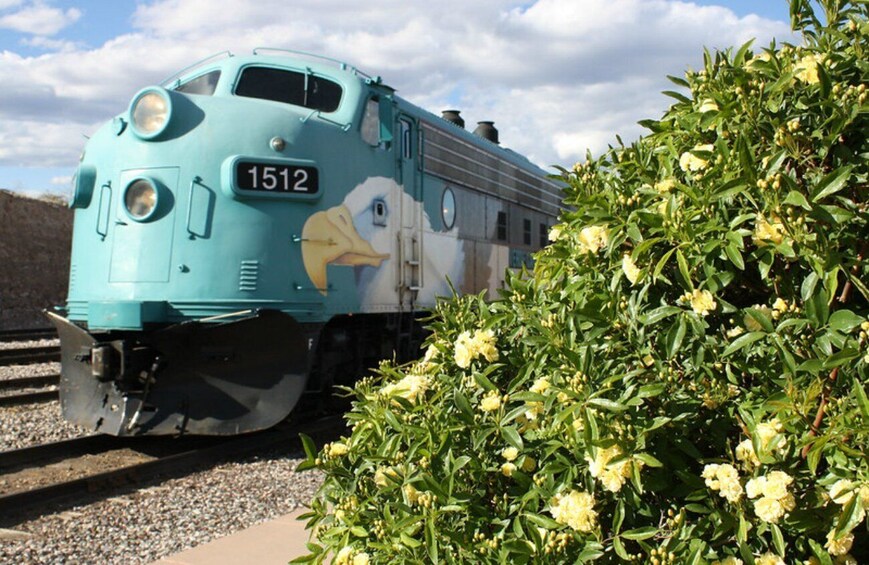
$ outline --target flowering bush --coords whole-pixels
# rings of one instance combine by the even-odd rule
[[[677,101],[660,120],[646,122],[650,136],[562,172],[571,209],[551,232],[552,245],[538,255],[533,273],[512,277],[502,300],[489,303],[477,295],[440,303],[425,358],[406,367],[385,364],[355,386],[350,436],[319,450],[306,440],[307,464],[325,470],[326,479],[307,516],[314,538],[301,562],[376,563],[480,563],[629,562],[712,564],[856,563],[869,558],[866,511],[869,506],[869,405],[865,385],[869,372],[867,231],[867,3],[820,0],[826,13],[819,19],[808,1],[792,0],[792,19],[805,38],[804,46],[774,45],[755,54],[748,47],[706,55],[704,69],[673,80],[691,94],[670,93]]]

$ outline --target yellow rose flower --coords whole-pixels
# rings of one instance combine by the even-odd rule
[[[824,61],[824,56],[820,54],[810,54],[802,58],[795,66],[795,77],[800,80],[808,84],[815,84],[819,82],[818,66]]]
[[[683,300],[689,302],[694,312],[702,316],[706,316],[712,311],[716,309],[717,305],[712,294],[707,290],[703,290],[695,289],[693,292],[687,293],[683,296]]]
[[[847,554],[851,549],[854,539],[854,534],[849,532],[836,537],[835,534],[835,528],[828,533],[825,547],[831,555],[839,556]]]
[[[503,458],[510,462],[514,461],[518,457],[519,453],[517,448],[511,446],[502,450],[501,454]]]
[[[547,377],[541,377],[536,380],[530,388],[530,392],[538,394],[544,394],[546,390],[550,389],[550,383]]]
[[[353,552],[352,547],[346,546],[339,551],[335,558],[334,563],[336,565],[352,565],[351,557]]]
[[[697,112],[703,113],[711,111],[718,111],[719,108],[716,102],[710,99],[705,99],[702,103]]]
[[[405,495],[410,505],[414,505],[419,501],[420,492],[412,485],[406,484],[403,489]]]
[[[622,269],[627,279],[634,285],[639,279],[642,272],[632,260],[629,254],[624,254],[622,262]]]
[[[785,561],[779,556],[771,552],[767,552],[754,561],[756,565],[786,565]]]
[[[366,552],[362,552],[355,555],[352,562],[352,565],[369,565],[369,556]]]
[[[676,180],[673,178],[667,178],[659,181],[654,185],[655,190],[662,194],[670,193],[676,186]]]
[[[470,332],[466,331],[459,335],[455,344],[454,358],[457,365],[461,368],[467,368],[473,360],[481,356],[491,363],[495,361],[499,358],[499,353],[495,345],[496,339],[494,332],[489,329],[485,330],[477,330],[472,337]]]
[[[772,222],[768,222],[763,216],[759,215],[756,219],[753,239],[758,246],[762,246],[770,242],[774,244],[780,244],[784,241],[785,233],[783,224],[775,217],[772,218]]]
[[[501,397],[498,391],[491,391],[485,395],[480,402],[480,409],[485,412],[491,412],[496,410],[500,408],[501,402]]]
[[[611,463],[611,460],[615,459],[622,455],[622,451],[619,446],[615,445],[605,449],[596,448],[594,459],[588,456],[584,457],[589,464],[589,471],[592,476],[600,481],[606,490],[613,492],[618,492],[622,487],[630,476],[631,470],[632,460],[627,458],[615,463]]]
[[[759,498],[754,503],[754,509],[757,516],[768,523],[776,523],[788,512],[795,508],[795,499],[792,493],[787,492],[787,487],[793,482],[793,478],[781,471],[773,471],[769,474],[750,480],[746,485],[745,490],[749,498]]]
[[[712,565],[743,565],[743,561],[733,556],[729,556],[720,561],[717,560],[712,562]]]
[[[349,447],[345,443],[339,442],[335,442],[327,446],[327,452],[329,457],[339,457],[344,455],[349,452]]]
[[[585,492],[572,490],[567,495],[557,494],[550,502],[550,512],[555,521],[569,526],[577,531],[585,533],[593,531],[596,526],[597,513],[594,509],[595,500],[592,495]]]
[[[516,465],[510,462],[506,462],[501,466],[501,470],[502,474],[508,477],[512,477],[513,474],[517,468]]]
[[[580,230],[579,239],[580,250],[584,252],[595,253],[607,246],[609,240],[606,228],[602,226],[589,226]]]
[[[738,471],[730,464],[709,464],[704,467],[701,477],[705,479],[706,486],[713,490],[719,491],[719,495],[731,502],[736,503],[741,499],[744,491],[739,479]]]
[[[431,380],[428,376],[411,374],[406,376],[398,382],[384,386],[381,390],[381,394],[388,397],[393,396],[398,396],[406,399],[415,404],[419,398],[423,396],[429,387]]]
[[[563,229],[560,225],[556,225],[551,228],[549,232],[548,237],[549,241],[552,242],[558,241],[562,237],[563,233]]]
[[[760,465],[760,462],[754,450],[752,442],[749,438],[738,444],[735,450],[736,459],[742,462],[749,468],[755,467]]]
[[[696,172],[701,171],[708,166],[708,161],[700,157],[696,156],[693,152],[697,151],[712,152],[714,147],[710,144],[695,146],[692,150],[684,152],[680,157],[680,168],[685,172]]]

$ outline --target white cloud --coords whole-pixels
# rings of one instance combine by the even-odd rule
[[[16,12],[0,17],[0,28],[10,29],[14,31],[42,36],[52,36],[74,23],[82,16],[81,11],[75,8],[71,8],[65,11],[48,6],[39,0]],[[11,5],[21,5],[20,2]]]
[[[459,107],[471,130],[476,121],[495,120],[503,143],[543,165],[564,164],[583,158],[587,147],[598,155],[619,133],[628,142],[641,132],[637,120],[659,116],[668,102],[658,91],[672,87],[664,77],[700,64],[702,46],[726,48],[757,36],[762,47],[774,36],[790,40],[787,24],[752,16],[740,17],[725,8],[672,0],[541,0],[531,3],[518,0],[447,0],[440,2],[313,0],[288,3],[283,0],[158,0],[139,4],[133,17],[134,30],[92,50],[62,44],[63,51],[30,58],[0,51],[0,82],[6,90],[0,100],[0,134],[13,141],[0,150],[0,163],[74,163],[82,144],[78,133],[124,110],[133,93],[212,53],[228,49],[242,53],[259,46],[294,48],[346,60],[368,73],[379,74],[404,97],[436,113],[446,107]],[[53,142],[48,145],[33,143],[40,124]],[[20,131],[8,125],[10,120],[23,120]]]
[[[50,184],[56,186],[60,186],[66,188],[71,184],[72,176],[55,176],[50,179]]]

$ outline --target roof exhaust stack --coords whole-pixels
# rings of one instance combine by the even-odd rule
[[[480,121],[473,133],[476,135],[494,143],[499,145],[498,131],[494,126],[494,121]]]
[[[442,118],[462,128],[466,127],[465,126],[465,121],[461,118],[459,110],[443,110],[442,113]]]

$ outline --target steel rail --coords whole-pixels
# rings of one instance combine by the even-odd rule
[[[32,340],[51,339],[57,338],[57,333],[54,328],[46,327],[44,328],[24,329],[4,330],[0,330],[0,342],[28,341]]]
[[[21,365],[59,361],[61,356],[60,346],[45,346],[43,347],[17,348],[0,350],[0,365]]]
[[[46,375],[21,377],[9,379],[0,380],[0,390],[21,389],[31,387],[42,387],[46,386],[57,385],[61,376],[55,373]]]
[[[315,438],[331,437],[345,429],[342,415],[333,415],[323,418],[279,426],[261,432],[228,438],[210,438],[214,442],[203,447],[183,450],[152,460],[84,477],[27,490],[18,491],[0,496],[0,527],[6,527],[17,522],[22,515],[33,516],[47,513],[84,497],[130,487],[134,483],[138,483],[158,477],[169,477],[200,469],[231,457],[239,457],[278,446],[289,446],[295,449],[301,449],[300,432]],[[0,467],[10,466],[4,461],[28,461],[28,457],[34,456],[45,462],[46,458],[57,459],[57,454],[48,454],[41,450],[50,446],[38,446],[14,452],[0,453]],[[107,442],[116,442],[115,446],[135,447],[112,436],[91,436],[80,440],[80,444],[71,448],[87,453],[101,450]]]
[[[51,401],[59,399],[59,391],[55,390],[42,390],[40,391],[26,392],[0,396],[0,406],[11,406]]]

